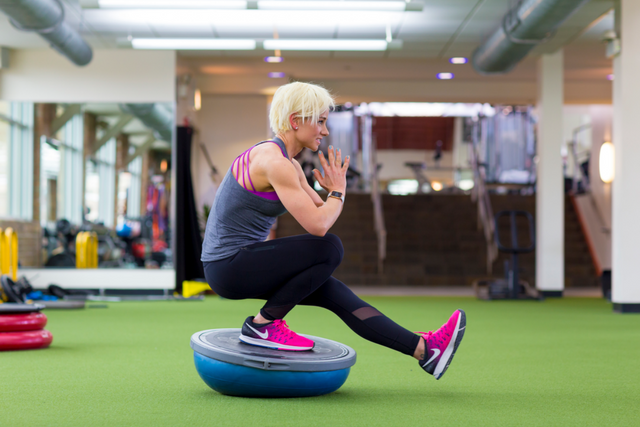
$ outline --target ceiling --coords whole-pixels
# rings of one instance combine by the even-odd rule
[[[66,20],[78,29],[94,48],[131,49],[130,38],[250,38],[258,40],[273,38],[276,31],[278,38],[385,39],[388,27],[394,40],[403,40],[402,49],[379,52],[283,52],[284,64],[266,64],[261,58],[274,52],[260,49],[249,51],[178,51],[178,73],[194,74],[198,80],[233,78],[238,86],[246,79],[259,79],[262,83],[253,85],[256,93],[262,93],[287,81],[282,79],[266,79],[266,73],[270,71],[286,72],[286,79],[322,81],[421,81],[433,79],[438,72],[454,72],[456,82],[536,81],[536,57],[543,53],[553,52],[564,46],[565,62],[565,79],[573,81],[590,81],[607,84],[606,78],[612,71],[611,61],[605,57],[605,47],[601,40],[602,33],[613,28],[612,0],[591,0],[564,22],[552,40],[538,47],[509,74],[489,77],[477,74],[470,65],[450,65],[447,59],[452,56],[470,56],[474,50],[496,28],[514,0],[423,0],[423,11],[389,12],[304,12],[253,10],[202,11],[164,10],[109,9],[83,8],[78,0],[63,0],[66,7]],[[0,45],[16,48],[46,47],[46,43],[39,36],[14,30],[4,15],[0,20]]]

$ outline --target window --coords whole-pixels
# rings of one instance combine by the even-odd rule
[[[56,134],[56,138],[41,137],[41,184],[40,188],[41,212],[41,222],[43,226],[49,225],[59,219],[65,219],[74,224],[81,224],[83,219],[82,205],[83,175],[83,145],[84,141],[83,132],[84,121],[82,114],[77,114],[68,121],[60,131]]]
[[[141,184],[142,161],[142,157],[138,155],[128,166],[128,171],[131,175],[130,180],[130,185],[127,194],[127,216],[133,218],[138,218],[141,214],[140,209],[142,197],[141,192],[142,182]]]
[[[105,226],[111,227],[114,225],[115,203],[115,174],[116,152],[116,140],[112,138],[99,149],[96,154],[96,160],[99,183],[99,195],[100,199],[98,213],[98,220],[104,223]]]
[[[34,106],[31,102],[1,102],[0,107],[0,217],[7,217],[28,220],[33,219],[33,132]]]

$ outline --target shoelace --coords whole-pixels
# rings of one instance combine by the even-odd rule
[[[281,319],[276,319],[278,320],[274,320],[274,327],[278,329],[278,333],[279,331],[284,337],[289,338],[293,338],[298,335],[293,331],[292,330],[291,331],[285,321]]]
[[[442,345],[445,341],[445,337],[444,337],[446,334],[446,337],[451,337],[451,336],[448,331],[444,328],[445,324],[442,327],[438,329],[439,330],[435,332],[431,331],[424,333],[426,332],[418,332],[416,333],[422,334],[422,338],[427,342],[432,339],[435,339],[438,343]]]

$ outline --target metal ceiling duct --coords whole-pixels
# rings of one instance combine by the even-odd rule
[[[480,46],[475,50],[472,56],[472,63],[475,70],[481,74],[500,74],[509,72],[538,44],[550,39],[558,27],[573,13],[590,0],[519,0],[513,8],[503,17],[501,26]]]
[[[132,115],[139,119],[143,124],[154,131],[156,138],[167,142],[171,142],[172,138],[174,122],[173,112],[162,103],[127,103],[125,104],[120,104],[120,109],[124,112]]]
[[[64,21],[64,8],[60,0],[0,0],[0,8],[10,19],[13,26],[20,30],[37,32],[40,36],[49,41],[52,47],[77,65],[82,66],[87,65],[92,59],[93,53],[91,48],[78,32]]]

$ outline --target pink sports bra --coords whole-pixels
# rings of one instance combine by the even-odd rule
[[[249,171],[250,155],[251,150],[258,145],[266,142],[270,142],[278,145],[281,150],[284,157],[288,158],[287,154],[277,142],[269,140],[263,141],[251,147],[236,158],[231,166],[236,169],[236,181],[240,184],[240,166],[242,166],[242,183],[245,190],[262,198],[274,201],[280,200],[275,191],[263,192],[256,191],[251,179]],[[245,171],[245,167],[247,174],[252,189],[250,189],[246,186]]]

